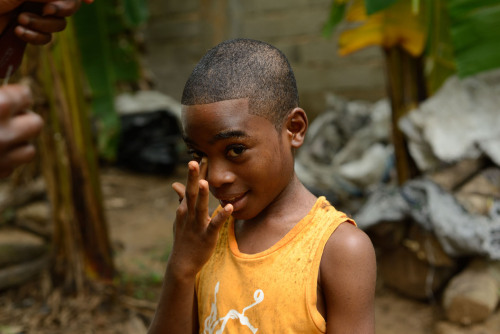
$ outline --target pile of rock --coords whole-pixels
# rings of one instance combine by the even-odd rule
[[[498,318],[500,328],[499,296],[500,288],[500,139],[498,132],[500,124],[500,71],[491,71],[463,81],[453,76],[445,83],[440,91],[402,119],[399,126],[406,136],[411,154],[421,173],[421,177],[411,180],[400,186],[394,180],[394,158],[389,136],[391,124],[389,105],[385,99],[373,104],[357,101],[348,101],[332,96],[328,97],[329,109],[311,124],[311,135],[297,156],[296,170],[299,177],[310,190],[319,195],[325,195],[340,209],[352,215],[360,227],[368,232],[377,248],[379,275],[384,284],[411,298],[440,302],[446,319],[435,328],[438,333],[464,333],[474,327],[461,328]]]
[[[52,232],[49,204],[44,198],[45,191],[43,181],[39,180],[24,186],[12,190],[4,183],[0,189],[0,210],[1,214],[0,227],[0,290],[23,284],[38,274],[50,265],[50,243]]]

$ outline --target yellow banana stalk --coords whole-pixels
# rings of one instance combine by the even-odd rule
[[[376,45],[387,49],[392,47],[399,46],[415,57],[421,55],[425,47],[427,32],[427,28],[421,11],[416,12],[411,0],[402,0],[398,1],[387,9],[379,11],[371,15],[366,14],[365,0],[353,0],[347,10],[345,21],[359,25],[342,32],[339,38],[339,54],[346,55],[362,49],[366,47]],[[346,0],[339,0],[338,3],[346,2]]]

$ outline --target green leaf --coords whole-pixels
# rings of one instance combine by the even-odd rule
[[[331,36],[337,25],[341,22],[344,17],[346,6],[345,2],[340,4],[334,1],[333,1],[329,16],[329,17],[323,28],[322,33],[323,37],[327,38]]]
[[[124,12],[124,16],[125,20],[129,27],[137,27],[142,24],[145,23],[148,18],[149,14],[145,0],[122,0],[123,4]]]
[[[389,7],[398,1],[399,0],[365,0],[365,3],[367,15],[370,15],[382,10],[383,10]],[[408,0],[400,0],[403,1],[410,1]]]
[[[426,6],[428,10],[427,16],[429,17],[428,28],[429,33],[425,61],[427,90],[429,95],[433,95],[451,75],[456,74],[456,69],[453,46],[450,33],[450,22],[446,6],[446,0],[426,0]]]
[[[500,3],[496,0],[448,0],[448,11],[451,23],[451,33],[459,77],[465,77],[500,67]]]
[[[97,1],[91,5],[83,6],[74,16],[75,28],[77,35],[79,47],[81,51],[82,63],[90,85],[92,93],[92,110],[97,125],[98,135],[98,149],[101,156],[107,160],[111,160],[115,159],[117,138],[119,132],[119,119],[114,109],[114,102],[115,90],[114,85],[116,78],[112,58],[112,52],[110,48],[107,14],[112,7],[111,2],[103,1]],[[92,21],[92,25],[87,23]]]
[[[75,16],[76,29],[84,67],[92,92],[92,109],[98,132],[98,145],[100,154],[104,159],[112,161],[115,157],[120,128],[119,118],[114,109],[114,100],[118,87],[130,84],[134,85],[140,79],[141,73],[138,48],[134,36],[134,30],[148,18],[148,12],[145,0],[115,0],[111,1],[97,1],[91,5],[83,6]]]

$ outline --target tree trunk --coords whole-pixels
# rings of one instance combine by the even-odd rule
[[[37,95],[45,97],[45,103],[37,105],[37,111],[44,117],[45,125],[40,142],[40,148],[42,167],[51,204],[54,222],[54,274],[65,287],[82,293],[89,278],[107,282],[111,281],[114,275],[114,268],[101,194],[98,164],[94,146],[88,113],[89,108],[84,96],[83,73],[81,68],[71,20],[69,20],[66,30],[56,35],[53,43],[48,47],[38,49],[36,59],[31,58],[28,62],[38,64],[31,74],[34,78],[39,90]]]
[[[399,119],[412,109],[418,107],[419,103],[426,98],[425,82],[421,57],[414,57],[400,47],[395,47],[385,49],[386,67],[387,71],[388,95],[391,100],[393,129],[392,134],[395,153],[397,177],[400,185],[406,181],[418,175],[418,170],[414,162],[409,154],[404,135],[398,127]]]

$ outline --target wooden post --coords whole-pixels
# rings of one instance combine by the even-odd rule
[[[398,182],[400,185],[418,175],[418,170],[414,162],[409,154],[404,135],[398,127],[399,120],[409,111],[418,106],[420,102],[426,98],[426,92],[421,57],[413,57],[401,47],[394,47],[385,49],[385,53],[387,77],[387,87],[392,109],[392,125],[393,127],[392,136],[395,153]]]

